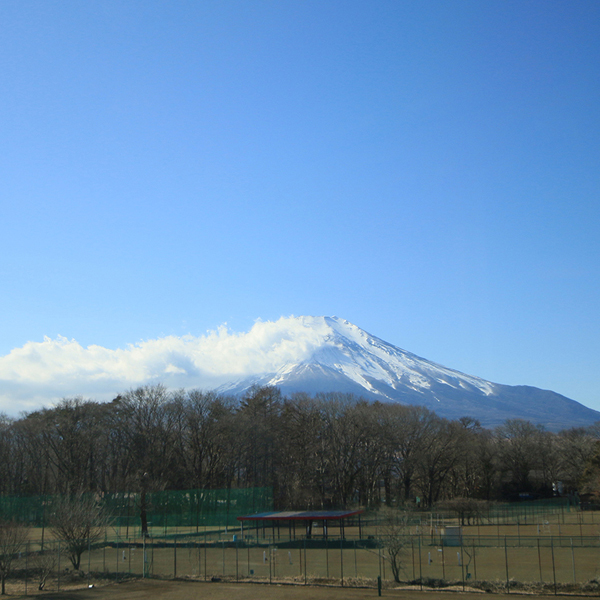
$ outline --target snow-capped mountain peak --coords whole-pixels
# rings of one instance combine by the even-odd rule
[[[478,419],[485,425],[496,425],[509,418],[523,418],[555,429],[564,427],[565,423],[589,424],[599,419],[600,414],[560,395],[526,386],[509,386],[493,383],[435,363],[390,344],[347,321],[336,317],[301,317],[280,318],[273,326],[277,333],[272,339],[268,351],[287,359],[277,364],[275,360],[269,363],[273,368],[221,386],[219,392],[242,394],[253,385],[265,385],[278,386],[285,394],[300,391],[309,393],[330,392],[344,392],[374,400],[422,405],[448,418],[467,416]]]
[[[373,384],[374,380],[382,383],[394,390],[408,388],[417,391],[429,390],[435,382],[455,388],[477,389],[486,395],[493,393],[493,384],[482,379],[470,376],[434,363],[392,345],[370,334],[349,322],[337,317],[289,317],[290,332],[297,331],[297,326],[312,330],[320,339],[312,348],[310,354],[300,363],[282,365],[268,381],[269,385],[283,385],[288,375],[300,364],[304,365],[313,364],[337,372],[363,388],[368,392],[384,399],[394,399],[380,387]],[[291,341],[292,335],[285,337]]]

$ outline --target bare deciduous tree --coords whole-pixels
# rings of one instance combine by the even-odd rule
[[[461,525],[470,525],[473,520],[473,523],[483,515],[488,507],[488,502],[471,498],[453,498],[453,499],[445,501],[439,504],[438,508],[455,513]]]
[[[45,588],[46,582],[48,578],[56,568],[58,561],[58,553],[53,549],[47,549],[34,554],[32,558],[33,567],[38,572],[38,590],[41,591]]]
[[[394,579],[398,584],[401,580],[400,575],[404,569],[407,553],[407,542],[409,539],[408,515],[405,511],[389,509],[385,509],[381,514],[383,523],[379,530],[378,536],[380,545],[385,549],[385,554],[391,568]]]
[[[58,540],[66,544],[70,560],[75,570],[79,570],[82,555],[90,546],[101,538],[107,525],[107,516],[92,495],[77,494],[72,496],[63,496],[55,503],[50,520],[51,530]]]
[[[29,527],[21,523],[14,521],[0,521],[0,569],[1,591],[2,596],[6,593],[5,584],[11,572],[13,561],[19,554],[25,544],[28,537]]]

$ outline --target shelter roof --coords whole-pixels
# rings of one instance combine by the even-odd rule
[[[251,515],[236,517],[240,521],[276,521],[283,520],[287,521],[294,520],[337,520],[361,514],[365,510],[356,510],[352,511],[297,511],[271,512],[259,513]]]

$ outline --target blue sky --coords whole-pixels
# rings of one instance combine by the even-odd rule
[[[225,324],[233,332],[249,331],[257,319],[268,321],[291,315],[337,315],[395,345],[455,369],[499,383],[532,385],[558,392],[600,410],[597,370],[600,363],[600,159],[600,4],[596,1],[280,1],[52,1],[6,0],[0,4],[1,218],[0,360],[29,343],[64,338],[113,350],[168,336],[202,336]],[[7,374],[0,386],[13,387]]]

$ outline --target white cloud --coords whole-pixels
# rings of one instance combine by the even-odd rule
[[[327,325],[322,317],[289,317],[273,322],[257,321],[248,333],[232,333],[224,326],[203,336],[167,337],[144,341],[114,350],[95,345],[83,347],[76,341],[60,336],[55,339],[46,338],[41,342],[29,342],[0,358],[0,410],[14,415],[23,410],[32,410],[68,396],[79,395],[104,401],[131,387],[160,381],[173,388],[181,387],[211,389],[228,381],[252,374],[273,373],[286,364],[306,360],[321,343],[327,332]]]

